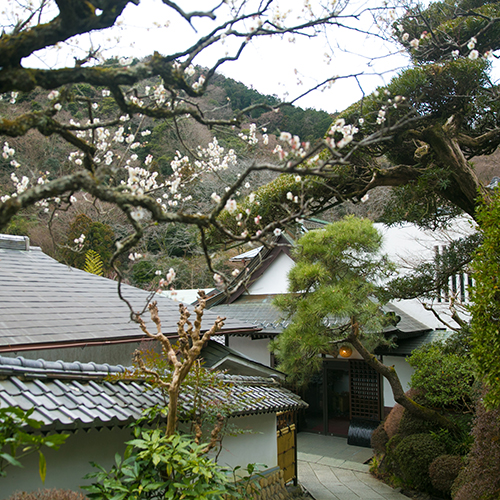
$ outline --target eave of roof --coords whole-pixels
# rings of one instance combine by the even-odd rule
[[[21,357],[11,358],[0,356],[0,407],[14,406],[26,410],[35,408],[32,417],[43,422],[42,430],[57,429],[57,430],[85,428],[122,426],[140,417],[144,409],[166,402],[163,395],[158,389],[148,390],[148,386],[141,380],[108,382],[106,376],[120,374],[126,370],[123,366],[100,365],[93,363],[78,363],[51,362],[40,360],[27,360]],[[230,396],[236,408],[231,412],[232,417],[301,409],[307,406],[298,396],[283,388],[273,379],[251,376],[224,375],[224,380],[232,385]],[[227,401],[227,394],[213,388],[205,395],[206,399]],[[192,409],[192,399],[188,391],[180,396],[181,406],[187,412]]]

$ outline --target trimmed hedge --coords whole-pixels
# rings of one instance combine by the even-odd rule
[[[394,451],[394,458],[400,468],[402,479],[410,486],[412,486],[422,491],[432,491],[432,486],[428,471],[431,463],[438,457],[446,453],[445,447],[441,444],[436,442],[429,434],[413,434],[402,439],[396,447]]]

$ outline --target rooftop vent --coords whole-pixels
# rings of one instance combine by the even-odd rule
[[[29,250],[30,248],[29,238],[26,236],[22,236],[8,235],[0,234],[0,249],[21,250]]]

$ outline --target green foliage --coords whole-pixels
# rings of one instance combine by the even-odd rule
[[[16,235],[21,236],[28,236],[31,229],[38,224],[38,220],[33,216],[19,215],[15,215],[11,220],[4,230],[0,231],[4,234]]]
[[[287,374],[292,382],[299,386],[306,385],[309,379],[321,366],[321,354],[335,354],[336,343],[346,338],[351,328],[351,320],[359,324],[361,337],[369,349],[384,341],[382,332],[386,319],[380,311],[380,304],[376,300],[379,290],[376,282],[392,270],[385,257],[378,255],[382,238],[369,220],[348,217],[321,230],[311,231],[300,238],[295,250],[296,263],[289,273],[289,294],[278,297],[275,302],[292,322],[271,346],[280,361],[279,368]]]
[[[439,429],[438,425],[433,422],[420,419],[412,415],[406,410],[405,410],[400,420],[398,428],[398,432],[401,437],[405,437],[416,434],[422,434],[426,433],[428,434],[433,431],[438,431]]]
[[[100,256],[105,269],[109,269],[109,263],[114,252],[114,246],[115,236],[114,232],[110,226],[98,221],[94,221],[88,216],[84,214],[80,214],[75,217],[70,226],[67,236],[67,248],[63,249],[62,253],[68,264],[83,270],[85,263],[87,250],[92,250]],[[83,247],[77,251],[73,250],[75,246],[74,240],[80,237],[83,233],[85,237]]]
[[[202,453],[204,445],[195,444],[191,437],[178,434],[166,437],[161,429],[146,429],[134,424],[133,431],[134,439],[128,442],[123,460],[117,453],[115,457],[116,463],[109,472],[96,464],[92,464],[100,470],[85,477],[96,480],[91,486],[84,487],[88,492],[88,498],[98,500],[128,500],[193,499],[222,500],[226,494],[230,497],[238,495],[227,473]]]
[[[156,277],[155,275],[156,267],[154,263],[148,260],[141,260],[132,266],[132,271],[131,276],[132,280],[135,285],[140,286],[152,282]]]
[[[422,491],[432,491],[432,486],[428,472],[430,464],[438,457],[446,453],[444,446],[438,443],[428,434],[413,434],[401,440],[394,451],[394,456],[399,466],[403,479],[408,486],[413,486]]]
[[[471,434],[472,420],[472,416],[458,415],[453,420],[459,425],[460,431],[458,434],[453,434],[447,429],[440,429],[435,432],[430,431],[430,435],[438,442],[445,446],[448,454],[455,455],[466,456],[469,452],[473,443],[473,438]]]
[[[489,0],[448,0],[446,1],[430,3],[428,7],[424,9],[420,6],[409,9],[405,16],[397,21],[394,26],[400,24],[403,29],[396,32],[400,42],[409,50],[409,40],[415,38],[420,40],[421,46],[419,50],[412,50],[412,58],[419,63],[444,60],[450,57],[449,51],[442,50],[443,46],[456,48],[473,37],[477,38],[476,48],[481,54],[488,50],[497,50],[500,46],[500,28],[497,23],[489,23],[489,18],[497,18],[500,13],[498,2]],[[432,30],[432,37],[421,38],[421,34]],[[405,32],[410,35],[408,41],[402,41],[402,37]],[[462,54],[467,56],[469,51],[466,47],[461,47]],[[488,28],[487,34],[484,28]]]
[[[473,332],[473,349],[472,354],[477,366],[478,374],[490,388],[485,401],[487,407],[500,407],[500,261],[499,257],[500,253],[500,193],[496,191],[492,202],[484,205],[479,209],[477,217],[484,239],[483,243],[477,252],[472,265],[475,284],[472,290],[472,304],[470,308],[472,315],[471,328]]]
[[[83,270],[89,273],[91,273],[99,276],[103,276],[103,265],[102,260],[99,254],[91,249],[86,252],[85,257],[85,264]]]
[[[0,408],[0,477],[6,475],[6,469],[9,465],[23,467],[21,462],[23,458],[30,454],[39,452],[39,473],[43,483],[46,475],[46,464],[45,457],[41,449],[45,446],[56,450],[64,443],[69,434],[50,434],[46,435],[38,434],[34,434],[33,430],[39,430],[44,423],[30,417],[35,410],[33,408],[27,411],[18,408],[9,407],[5,408]]]
[[[407,362],[415,369],[411,379],[411,388],[420,389],[423,398],[430,406],[442,409],[454,410],[461,412],[470,410],[473,397],[474,363],[469,356],[463,356],[450,352],[445,352],[443,344],[439,343],[431,343],[413,351]]]
[[[170,257],[186,257],[194,254],[198,247],[197,237],[195,229],[191,227],[175,224],[153,226],[145,233],[145,243],[147,252],[155,254],[161,253]]]

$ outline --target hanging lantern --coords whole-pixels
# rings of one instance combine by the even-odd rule
[[[347,358],[351,356],[352,354],[352,348],[348,346],[342,346],[339,351],[340,356],[344,358]]]

